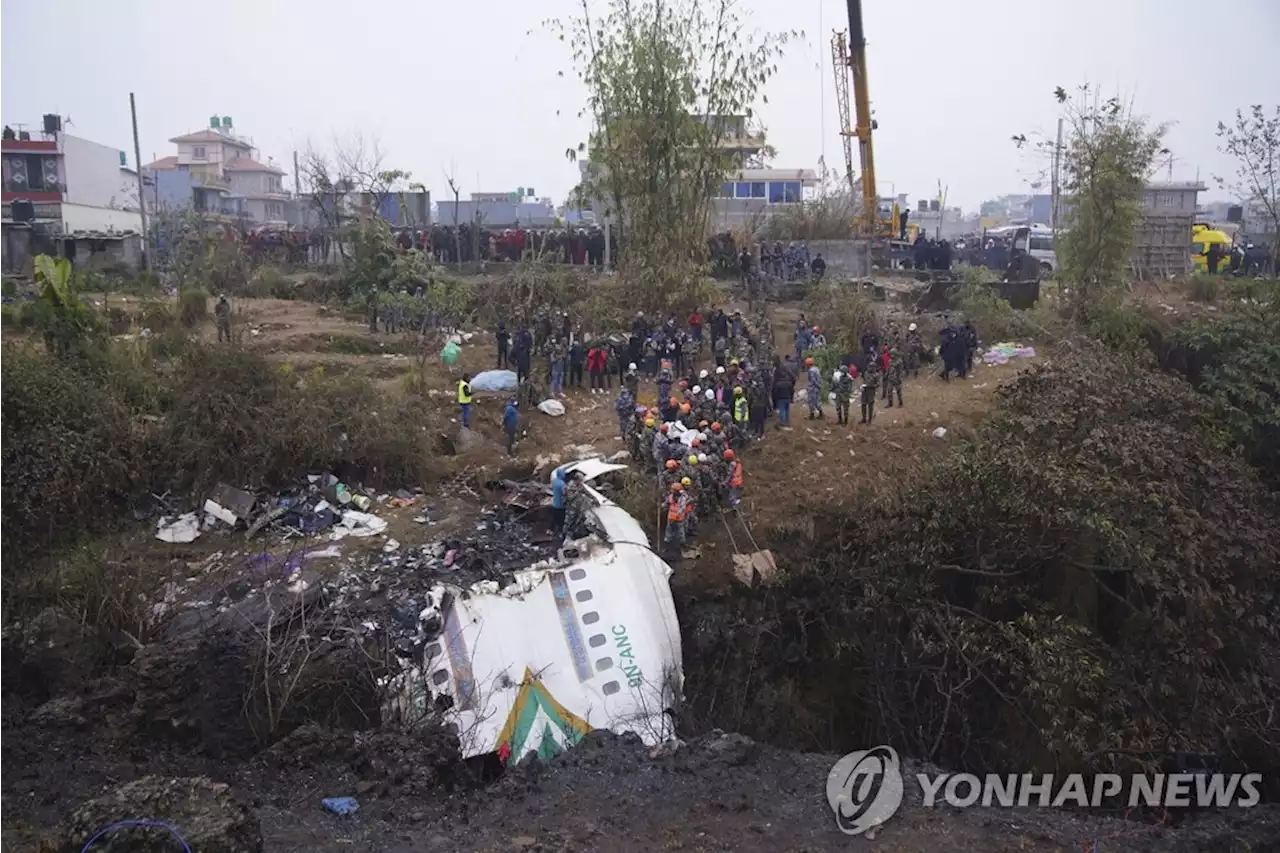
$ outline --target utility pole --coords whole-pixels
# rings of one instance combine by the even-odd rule
[[[1051,229],[1056,239],[1059,224],[1060,186],[1060,169],[1062,148],[1063,120],[1060,116],[1057,123],[1057,132],[1052,163],[1051,186]]]
[[[130,100],[133,138],[135,157],[135,163],[139,195],[139,210],[141,223],[143,244],[142,260],[141,267],[145,271],[150,269],[148,256],[149,252],[149,236],[145,206],[144,182],[141,161],[135,95],[131,91]]]
[[[300,174],[298,154],[296,148],[292,153],[295,189],[295,196],[300,200],[301,195],[300,186]]]

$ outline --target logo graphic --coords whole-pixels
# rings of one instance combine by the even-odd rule
[[[840,759],[829,773],[826,788],[828,803],[835,813],[837,826],[846,835],[860,835],[879,826],[895,814],[902,802],[904,790],[898,755],[890,746],[878,746],[869,750],[853,752]]]

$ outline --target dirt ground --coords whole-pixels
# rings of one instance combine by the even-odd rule
[[[802,403],[793,407],[791,427],[781,427],[772,418],[765,441],[753,445],[743,457],[747,484],[740,516],[703,526],[698,559],[682,561],[675,583],[695,591],[718,591],[732,582],[732,552],[768,548],[769,530],[802,524],[808,507],[846,501],[860,490],[876,490],[912,473],[928,455],[939,452],[988,410],[998,385],[1035,360],[1017,358],[1004,366],[977,365],[968,379],[945,382],[928,369],[904,384],[904,407],[887,408],[880,400],[872,425],[837,425],[833,403],[825,403],[823,420],[807,420]],[[420,359],[411,336],[370,334],[365,324],[308,302],[244,299],[235,304],[240,344],[298,368],[364,376],[393,391],[426,393],[438,400],[449,421],[445,428],[456,432],[458,419],[452,409],[457,380],[464,371],[473,374],[496,366],[496,346],[489,332],[473,328],[456,366],[446,368],[433,350]],[[521,426],[528,436],[517,444],[517,461],[530,464],[539,457],[571,459],[573,447],[590,446],[607,455],[623,450],[612,406],[617,384],[609,395],[592,395],[587,388],[567,388],[563,419],[523,410]],[[477,393],[472,428],[486,439],[482,447],[449,460],[452,471],[489,476],[512,462],[503,457],[501,420],[506,394]],[[780,348],[788,345],[798,309],[786,305],[772,307],[771,313]],[[640,401],[656,399],[655,384],[646,382],[641,385]],[[931,435],[939,425],[948,429],[948,437],[940,440]],[[393,528],[412,537],[415,532],[392,520]],[[651,527],[656,524],[658,496],[655,492],[655,517],[641,520]]]

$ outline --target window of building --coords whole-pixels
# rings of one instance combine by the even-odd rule
[[[6,175],[5,190],[13,192],[56,190],[60,188],[58,177],[58,161],[56,157],[33,154],[17,154],[5,157],[5,169]]]
[[[784,182],[769,182],[769,201],[771,204],[782,203],[784,199]]]
[[[742,199],[751,198],[751,183],[743,181],[736,183],[736,190],[735,194],[736,198]]]
[[[193,146],[192,158],[198,160],[203,160],[207,159],[207,152],[205,146]]]
[[[802,199],[802,186],[800,181],[791,181],[784,184],[784,201],[787,203],[799,203]]]
[[[767,186],[766,182],[751,182],[751,198],[756,199],[763,199],[767,198]]]
[[[720,187],[718,197],[723,198],[734,198],[734,184],[731,182],[720,184]]]

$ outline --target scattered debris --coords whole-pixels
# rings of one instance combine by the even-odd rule
[[[776,578],[778,571],[774,558],[770,550],[764,550],[746,554],[735,554],[733,558],[735,579],[747,586],[771,584]]]
[[[548,399],[538,404],[537,409],[543,413],[555,417],[559,417],[566,414],[566,409],[564,404],[558,400]]]
[[[322,801],[323,808],[332,813],[341,816],[347,816],[355,813],[359,810],[359,805],[356,798],[347,796],[349,797],[334,797],[324,798]]]
[[[201,535],[200,522],[195,512],[189,512],[175,518],[165,517],[160,519],[157,526],[156,539],[170,543],[190,543]]]
[[[331,540],[338,541],[348,536],[365,537],[381,533],[387,529],[387,522],[378,516],[353,510],[342,512],[342,519],[330,535]]]
[[[625,462],[630,460],[631,456],[630,452],[625,450],[616,452],[607,458],[607,461],[615,463]]]
[[[983,356],[983,363],[990,365],[1003,364],[1016,357],[1023,358],[1033,358],[1037,355],[1033,347],[1024,347],[1018,344],[1005,342],[993,345]]]
[[[396,551],[400,548],[400,542],[393,538],[387,540],[382,549],[384,553],[392,553]]]
[[[230,510],[210,498],[205,501],[203,509],[206,514],[231,526],[235,526],[238,520],[237,516]]]
[[[248,520],[257,502],[257,498],[252,493],[232,487],[224,483],[218,483],[209,495],[209,500],[225,509],[235,520],[227,522],[234,525],[236,520]]]
[[[944,427],[939,426],[932,431],[932,436],[937,439],[945,439],[948,430]]]
[[[342,553],[341,549],[336,545],[331,545],[323,549],[307,552],[304,559],[315,559],[336,558],[341,557]]]

